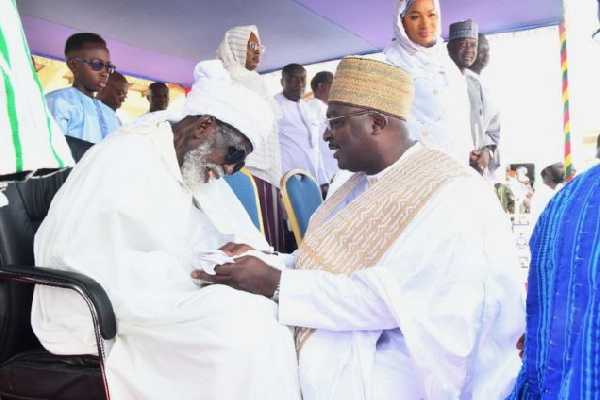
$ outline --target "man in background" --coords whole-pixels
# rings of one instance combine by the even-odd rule
[[[489,171],[489,162],[494,156],[495,151],[500,139],[500,124],[498,108],[491,102],[489,94],[482,84],[477,74],[468,69],[475,61],[477,57],[478,39],[478,26],[473,20],[452,23],[449,28],[449,40],[447,45],[450,57],[465,77],[467,83],[470,106],[470,123],[474,149],[470,155],[469,164],[484,176],[494,171]]]
[[[530,204],[530,222],[533,226],[550,200],[556,193],[559,189],[563,187],[565,179],[564,165],[563,161],[546,166],[541,172],[542,182],[543,184],[536,187],[531,197]]]
[[[325,192],[328,181],[324,168],[319,144],[320,138],[319,128],[320,124],[317,116],[305,101],[301,99],[306,87],[306,71],[304,67],[298,64],[288,64],[282,70],[282,92],[276,95],[275,99],[284,115],[278,120],[279,139],[281,150],[282,172],[285,173],[293,169],[300,168],[311,174]]]
[[[475,73],[480,76],[484,68],[488,66],[490,58],[490,48],[489,43],[486,37],[482,32],[478,34],[477,56],[474,62],[468,68]]]
[[[115,112],[121,107],[127,96],[130,85],[126,78],[121,74],[115,70],[110,76],[106,85],[96,96],[96,97]]]
[[[168,86],[164,83],[160,82],[154,82],[149,85],[148,91],[147,98],[150,104],[149,112],[161,111],[167,109],[169,104],[169,90]]]
[[[329,149],[328,144],[323,138],[323,134],[325,131],[325,126],[327,106],[330,91],[333,78],[333,73],[326,71],[319,71],[313,78],[310,83],[314,98],[307,101],[308,105],[312,108],[319,118],[321,123],[319,128],[320,136],[319,145],[328,181],[330,183],[334,176],[339,170],[337,162],[333,157],[333,153],[331,149]]]

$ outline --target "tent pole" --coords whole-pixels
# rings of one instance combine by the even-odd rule
[[[564,151],[564,175],[567,182],[573,179],[574,176],[572,162],[571,146],[570,123],[569,98],[568,80],[567,43],[566,36],[567,30],[566,26],[567,0],[563,0],[563,17],[559,25],[560,47],[562,86],[563,116]]]

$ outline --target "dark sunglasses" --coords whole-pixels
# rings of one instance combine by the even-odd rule
[[[233,172],[239,171],[245,164],[246,152],[242,149],[238,149],[232,146],[228,148],[229,153],[226,157],[226,165],[233,165]]]
[[[88,64],[94,71],[99,71],[105,68],[108,73],[114,73],[116,69],[116,66],[111,63],[105,63],[99,60],[94,60],[86,59],[78,57],[72,57],[74,60]]]

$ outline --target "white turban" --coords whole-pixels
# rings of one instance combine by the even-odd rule
[[[184,116],[195,115],[211,115],[219,120],[232,126],[238,130],[249,139],[255,150],[267,136],[274,121],[274,115],[269,105],[262,97],[239,84],[232,82],[228,73],[220,60],[209,60],[198,63],[194,71],[195,82],[185,101],[182,112]]]

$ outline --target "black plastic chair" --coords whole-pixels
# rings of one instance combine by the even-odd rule
[[[34,268],[33,245],[34,235],[48,211],[52,198],[66,180],[71,170],[67,169],[48,177],[10,184],[4,192],[10,202],[8,206],[0,208],[0,399],[55,399],[59,400],[84,399],[109,399],[109,394],[104,371],[104,340],[114,339],[116,333],[116,321],[110,300],[101,286],[90,278],[80,274],[45,268]],[[94,325],[99,356],[87,355],[64,356],[51,354],[42,347],[32,331],[30,320],[33,287],[36,283],[78,291],[89,306]],[[67,138],[73,155],[77,161],[92,144],[73,138]]]

